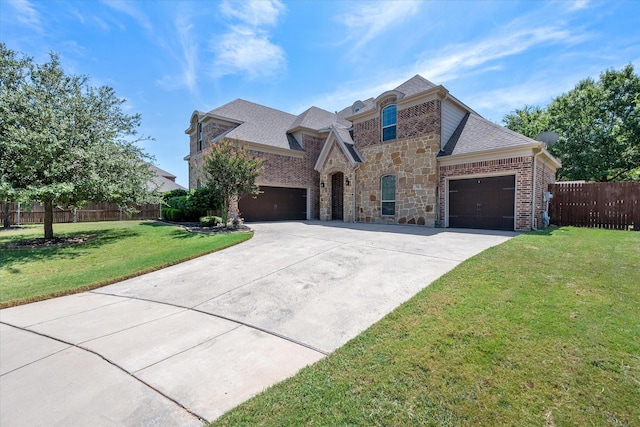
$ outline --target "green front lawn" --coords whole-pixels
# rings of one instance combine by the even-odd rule
[[[212,424],[216,426],[403,426],[407,425],[472,426],[588,426],[640,426],[640,232],[562,228],[522,235],[466,261],[336,352],[234,409]]]
[[[179,227],[151,221],[122,221],[67,224],[54,224],[55,236],[87,236],[89,241],[81,244],[57,248],[23,249],[5,249],[8,243],[43,236],[43,226],[29,226],[18,229],[0,232],[0,308],[18,304],[90,289],[155,270],[237,244],[250,238],[252,233],[235,233],[212,235],[191,233]]]

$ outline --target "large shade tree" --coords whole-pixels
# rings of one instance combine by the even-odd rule
[[[236,142],[223,139],[212,145],[204,157],[202,170],[206,178],[206,184],[214,193],[218,194],[222,202],[222,215],[223,223],[227,224],[230,203],[234,200],[238,200],[245,195],[257,195],[259,191],[257,180],[263,170],[263,160],[253,156]]]
[[[153,174],[145,161],[151,159],[137,144],[144,139],[136,133],[142,118],[138,115],[126,115],[122,108],[124,100],[117,97],[114,90],[109,86],[93,87],[89,85],[87,76],[69,75],[62,70],[58,55],[51,53],[49,62],[37,65],[32,58],[17,54],[0,42],[0,195],[6,199],[14,197],[39,201],[45,207],[44,238],[53,238],[53,210],[56,205],[80,207],[89,202],[107,202],[116,203],[125,209],[132,209],[137,204],[156,201],[156,197],[147,185]]]
[[[542,131],[554,131],[560,135],[558,143],[551,147],[550,151],[561,159],[563,166],[559,172],[560,180],[585,180],[602,182],[628,180],[640,180],[640,77],[635,73],[632,65],[628,65],[620,70],[608,70],[601,74],[598,81],[588,78],[579,82],[574,89],[555,98],[546,108],[526,106],[505,116],[502,122],[509,128],[532,138]]]

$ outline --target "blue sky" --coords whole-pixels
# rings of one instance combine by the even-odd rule
[[[384,2],[362,1],[142,1],[68,1],[0,0],[0,39],[12,48],[45,63],[49,51],[60,53],[62,65],[68,73],[90,75],[92,86],[109,85],[124,99],[127,112],[142,114],[141,133],[156,138],[143,144],[145,150],[156,158],[156,165],[178,176],[177,183],[187,186],[188,137],[184,133],[194,109],[207,111],[239,97],[298,115],[312,105],[334,112],[358,100],[374,97],[417,74],[445,87],[455,96],[489,120],[500,123],[504,115],[527,104],[544,105],[586,77],[597,78],[606,68],[620,68],[631,62],[640,73],[640,1],[410,1]]]

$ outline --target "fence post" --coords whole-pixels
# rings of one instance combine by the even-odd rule
[[[21,204],[22,203],[18,202],[17,213],[17,225],[20,225],[21,223]]]
[[[77,208],[74,208],[73,213],[73,223],[77,223]]]

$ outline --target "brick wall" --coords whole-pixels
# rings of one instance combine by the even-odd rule
[[[440,135],[441,129],[440,109],[441,105],[440,100],[433,100],[397,111],[397,138],[407,138],[430,134],[436,134]]]
[[[438,226],[445,226],[446,187],[444,182],[448,178],[462,178],[473,175],[503,175],[512,172],[516,175],[516,230],[521,231],[531,230],[532,226],[531,204],[532,188],[532,169],[533,155],[493,160],[467,163],[463,164],[440,166],[439,191],[440,207],[437,222]]]
[[[436,99],[423,103],[405,108],[397,111],[397,139],[418,137],[424,135],[435,134],[440,135],[441,131],[441,101]],[[380,116],[376,117],[362,122],[354,123],[354,144],[358,149],[373,145],[382,144]],[[390,103],[386,98],[381,104],[380,110]],[[389,99],[395,101],[394,97]]]
[[[325,138],[318,136],[303,134],[304,157],[300,158],[254,150],[250,150],[251,155],[265,160],[265,170],[258,180],[258,185],[303,188],[309,188],[310,215],[314,219],[319,218],[319,173],[313,169],[322,148]],[[190,142],[192,150],[189,165],[189,188],[196,188],[198,179],[204,181],[201,169],[204,154],[209,145],[203,146],[203,151],[197,152],[197,132],[190,135]],[[203,129],[204,139],[208,142],[229,128],[222,126],[209,126]]]

